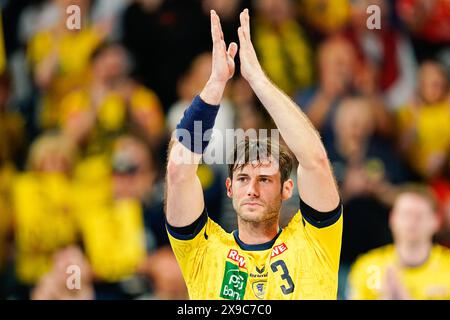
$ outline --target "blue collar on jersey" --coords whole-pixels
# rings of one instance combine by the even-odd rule
[[[279,228],[279,231],[277,235],[271,240],[267,242],[260,244],[246,244],[239,239],[239,231],[237,230],[233,231],[233,235],[236,241],[240,248],[246,251],[261,251],[266,250],[272,248],[275,242],[281,233],[283,228]]]

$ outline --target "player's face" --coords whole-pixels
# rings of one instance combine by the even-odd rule
[[[437,231],[438,223],[436,216],[428,202],[418,195],[412,194],[403,194],[396,202],[393,209],[390,223],[395,241],[398,241],[414,243],[426,241],[431,241],[433,234]]]
[[[280,172],[277,165],[272,162],[268,163],[255,165],[248,164],[240,170],[236,170],[233,175],[233,180],[227,179],[227,193],[233,202],[233,206],[237,213],[239,218],[248,222],[261,222],[273,219],[279,215],[282,201],[288,199],[292,194],[293,183],[290,179],[281,186]]]

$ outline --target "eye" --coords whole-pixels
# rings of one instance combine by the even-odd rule
[[[239,182],[243,182],[247,181],[247,177],[238,177],[237,180]]]
[[[260,181],[264,183],[270,182],[271,181],[267,178],[261,178]]]

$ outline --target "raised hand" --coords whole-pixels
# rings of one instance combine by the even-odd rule
[[[244,78],[251,84],[258,79],[265,76],[257,57],[255,50],[251,41],[250,28],[250,19],[248,9],[246,9],[240,13],[240,19],[241,25],[238,29],[238,33],[240,45],[239,55],[241,63],[241,73]]]
[[[220,22],[220,18],[214,10],[211,10],[211,32],[213,44],[212,59],[212,71],[210,80],[225,83],[233,76],[235,69],[235,65],[234,58],[236,54],[238,49],[237,44],[233,42],[229,44],[228,50],[227,51]]]
[[[210,16],[211,20],[211,32],[213,45],[212,56],[212,69],[210,78],[200,94],[203,101],[210,104],[216,105],[220,103],[227,81],[233,76],[235,69],[235,64],[234,59],[238,49],[237,44],[233,42],[230,44],[227,50],[220,22],[220,18],[214,10],[211,10]]]

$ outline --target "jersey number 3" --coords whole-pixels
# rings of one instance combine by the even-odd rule
[[[285,284],[281,286],[280,287],[284,295],[287,295],[293,292],[295,287],[286,265],[284,261],[282,260],[278,260],[271,264],[271,268],[274,273],[276,273],[280,267],[282,271],[281,278],[282,280],[286,280],[287,284],[287,288]]]

